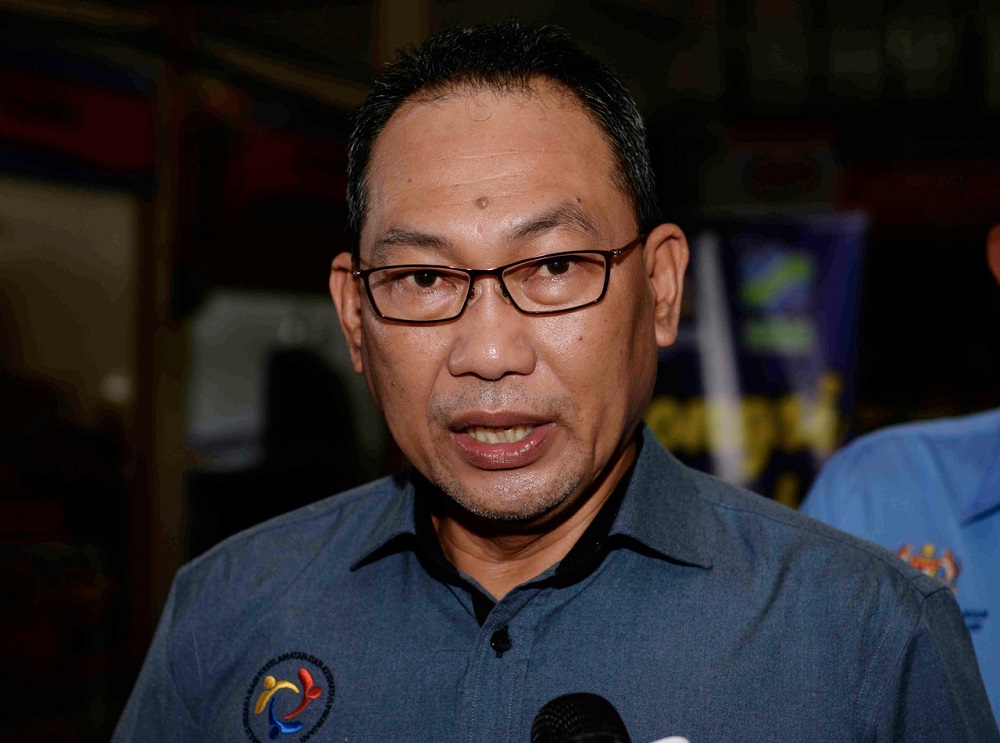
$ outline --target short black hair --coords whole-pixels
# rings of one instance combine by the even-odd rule
[[[366,177],[375,140],[398,108],[406,101],[423,93],[433,95],[464,87],[502,91],[528,90],[538,78],[553,81],[573,94],[603,132],[617,161],[613,181],[632,202],[639,230],[645,234],[659,223],[660,211],[643,120],[628,89],[608,67],[573,44],[566,33],[555,26],[527,27],[513,19],[495,24],[445,30],[432,35],[417,49],[402,50],[377,81],[356,114],[350,138],[347,193],[348,225],[355,239],[353,249],[357,255],[358,239],[368,210]]]

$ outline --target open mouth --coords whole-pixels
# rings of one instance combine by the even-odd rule
[[[530,425],[518,425],[513,427],[501,428],[493,428],[481,426],[471,426],[465,429],[466,433],[477,442],[487,444],[493,444],[516,443],[524,439],[532,433],[534,426]]]

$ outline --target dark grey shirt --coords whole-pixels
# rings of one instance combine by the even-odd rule
[[[602,694],[619,710],[634,743],[681,735],[693,743],[736,741],[920,741],[1000,742],[962,617],[949,588],[907,566],[893,554],[681,465],[644,429],[644,444],[607,529],[591,532],[596,544],[576,550],[569,569],[554,566],[491,606],[471,580],[440,564],[440,554],[418,539],[417,487],[406,477],[389,478],[309,506],[233,537],[180,571],[135,690],[117,730],[115,741],[412,741],[527,742],[532,719],[545,702],[569,692]]]

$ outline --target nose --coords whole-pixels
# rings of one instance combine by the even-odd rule
[[[530,333],[531,318],[518,311],[510,301],[496,277],[485,276],[478,279],[463,315],[453,324],[456,334],[448,359],[449,372],[454,376],[471,375],[493,381],[510,374],[528,375],[535,369],[536,357]]]

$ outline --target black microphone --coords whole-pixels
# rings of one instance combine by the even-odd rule
[[[531,727],[531,743],[632,743],[623,722],[613,705],[603,697],[590,693],[571,693],[556,698],[546,703],[536,715]]]

